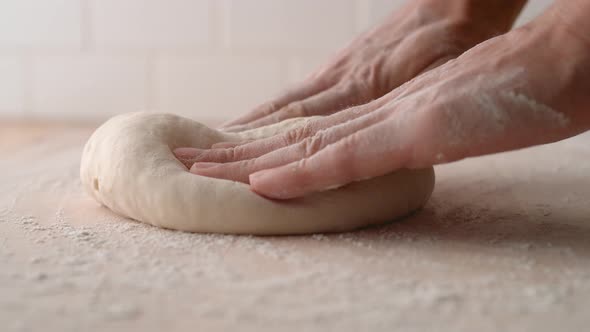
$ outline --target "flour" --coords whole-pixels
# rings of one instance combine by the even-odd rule
[[[530,110],[535,117],[545,121],[552,121],[556,122],[559,126],[563,127],[567,127],[570,123],[570,119],[564,114],[556,111],[551,108],[532,99],[523,94],[511,91],[501,93],[501,96],[510,100],[514,104],[519,106],[523,105]]]
[[[125,304],[120,303],[118,304],[114,304],[109,307],[106,311],[106,318],[113,320],[132,320],[138,317],[141,313],[140,309],[136,305],[127,303]]]
[[[523,68],[518,68],[496,77],[492,75],[481,75],[476,77],[470,85],[462,90],[456,91],[454,95],[464,96],[443,105],[444,109],[446,130],[445,141],[451,146],[469,146],[498,140],[509,132],[514,131],[524,132],[524,131],[542,128],[548,130],[567,127],[570,123],[570,119],[564,114],[556,111],[551,108],[519,91],[527,89],[526,73]]]
[[[350,233],[284,237],[261,237],[182,233],[156,228],[119,217],[86,197],[72,171],[77,168],[84,133],[76,137],[57,135],[41,144],[47,154],[42,167],[23,168],[39,158],[32,150],[24,150],[10,162],[0,160],[4,190],[0,190],[0,208],[6,211],[0,230],[0,317],[3,331],[79,331],[132,330],[141,327],[145,332],[189,330],[292,331],[467,331],[572,330],[588,324],[590,291],[590,231],[588,224],[590,187],[587,175],[590,168],[590,152],[587,139],[577,138],[573,141],[507,154],[502,154],[439,167],[437,190],[428,206],[403,221]],[[51,182],[51,193],[38,189]],[[60,153],[52,153],[51,146],[58,146]]]
[[[191,147],[204,148],[216,143],[268,137],[290,130],[294,123],[304,123],[308,119],[295,119],[237,134],[224,133],[207,127],[190,119],[171,114],[131,113],[116,116],[99,127],[87,142],[82,158],[80,170],[80,179],[89,196],[118,214],[159,227],[192,232],[209,233],[272,235],[288,235],[345,231],[401,217],[421,207],[427,200],[433,188],[434,176],[432,168],[416,169],[403,169],[364,181],[354,182],[347,187],[318,193],[298,199],[292,204],[283,204],[260,197],[243,183],[191,174],[173,155],[172,150],[177,147]]]

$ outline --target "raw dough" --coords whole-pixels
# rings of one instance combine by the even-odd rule
[[[179,147],[207,148],[218,142],[229,142],[266,137],[300,125],[305,119],[289,120],[278,124],[240,133],[226,133],[211,129],[195,121],[170,114],[132,113],[114,117],[96,130],[85,146],[81,163],[81,178],[83,186],[99,202],[121,215],[156,226],[184,231],[241,234],[270,235],[346,231],[373,224],[390,221],[419,208],[428,200],[434,185],[434,173],[432,168],[421,170],[401,170],[388,175],[360,182],[353,183],[341,188],[311,195],[303,198],[282,202],[265,199],[250,191],[247,184],[199,176],[190,173],[173,155],[172,150]]]

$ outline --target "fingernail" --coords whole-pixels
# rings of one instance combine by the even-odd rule
[[[257,194],[269,199],[277,200],[281,200],[289,198],[288,192],[277,191],[272,185],[269,188],[268,178],[271,172],[267,171],[261,171],[251,174],[249,177],[249,181],[251,186],[251,190]]]
[[[206,169],[214,167],[219,165],[219,163],[207,162],[198,162],[192,165],[191,170],[200,169]]]

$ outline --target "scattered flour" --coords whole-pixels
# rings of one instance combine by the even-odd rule
[[[509,92],[504,92],[500,95],[508,99],[516,105],[523,105],[527,108],[532,111],[535,116],[542,120],[546,120],[555,121],[559,126],[564,127],[568,126],[570,123],[570,119],[562,113],[558,112],[547,106],[520,93],[517,93],[513,91],[507,91]]]
[[[519,130],[523,131],[530,127],[537,126],[550,129],[556,126],[562,128],[570,125],[570,120],[565,114],[558,112],[522,93],[516,91],[526,90],[526,78],[524,69],[518,68],[501,76],[496,77],[482,76],[476,77],[465,91],[457,91],[457,95],[463,95],[471,97],[458,100],[456,104],[445,105],[445,114],[447,118],[447,134],[445,138],[451,146],[463,145],[475,141],[485,142],[509,131]],[[474,110],[481,110],[484,112],[478,112]]]
[[[128,330],[141,326],[144,331],[178,330],[305,331],[345,331],[438,330],[461,331],[511,330],[502,324],[513,321],[523,324],[521,330],[550,331],[557,316],[562,328],[588,322],[590,290],[590,229],[587,223],[589,190],[586,161],[566,158],[572,154],[589,154],[587,140],[568,149],[547,146],[509,156],[499,155],[439,168],[438,187],[428,207],[404,221],[352,233],[286,237],[261,237],[182,233],[164,230],[120,218],[86,198],[71,170],[76,169],[83,136],[76,139],[67,136],[54,138],[58,143],[67,138],[71,146],[58,144],[60,153],[48,153],[42,168],[16,169],[0,160],[0,171],[10,176],[2,184],[10,190],[0,190],[0,210],[5,210],[0,230],[0,324],[8,330],[83,331]],[[20,155],[20,166],[36,158],[34,153]],[[564,172],[554,173],[555,165],[563,165]],[[43,150],[50,151],[53,143],[49,140]],[[50,191],[38,189],[51,182]],[[554,199],[568,195],[568,202]]]

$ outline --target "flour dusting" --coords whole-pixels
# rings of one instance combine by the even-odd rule
[[[437,189],[426,208],[404,220],[352,233],[283,237],[265,237],[194,234],[164,230],[121,218],[95,203],[83,191],[75,174],[84,137],[60,134],[0,164],[2,178],[0,238],[0,321],[3,331],[93,331],[118,330],[169,331],[183,330],[230,331],[390,331],[395,330],[432,331],[556,330],[556,324],[563,329],[588,324],[590,289],[590,229],[587,224],[590,163],[578,155],[590,153],[586,139],[559,146],[546,146],[518,153],[497,155],[439,167]],[[35,167],[38,149],[46,151],[43,167]]]
[[[525,105],[530,110],[538,117],[544,120],[555,121],[559,126],[564,127],[568,126],[570,124],[570,120],[565,114],[558,112],[547,106],[537,101],[530,98],[523,94],[512,91],[508,91],[508,92],[501,93],[503,97],[508,99],[512,102],[517,105]]]
[[[521,67],[495,77],[491,75],[481,75],[475,78],[472,83],[461,91],[456,91],[457,95],[462,97],[443,105],[444,109],[446,130],[445,141],[451,146],[494,143],[517,130],[520,134],[528,132],[532,135],[538,135],[535,131],[541,128],[545,130],[553,130],[566,127],[570,124],[570,119],[564,114],[557,111],[520,91],[527,90],[526,72]]]

